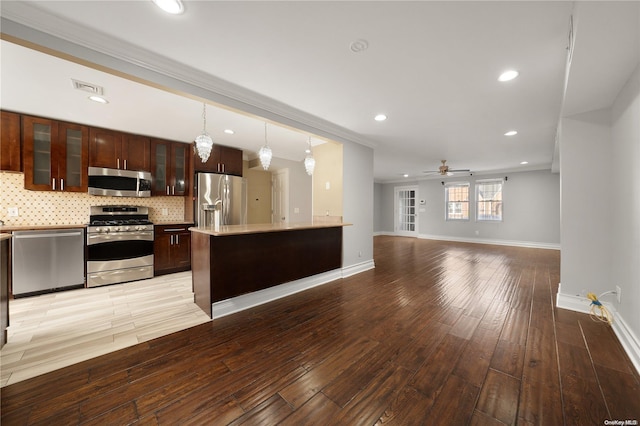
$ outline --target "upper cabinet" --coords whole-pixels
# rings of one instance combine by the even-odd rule
[[[219,145],[214,145],[209,158],[206,163],[203,163],[197,153],[194,153],[194,172],[205,172],[226,174],[238,176],[242,176],[243,170],[242,150]]]
[[[91,128],[90,137],[90,154],[89,165],[93,167],[102,167],[128,170],[139,171],[151,171],[150,158],[150,139],[146,137],[134,135],[106,129],[95,128]]]
[[[152,191],[152,195],[156,195],[185,196],[189,183],[189,167],[188,156],[191,148],[190,144],[154,139],[151,142],[151,171],[153,176]]]
[[[85,126],[29,116],[22,116],[23,159],[24,165],[25,188],[33,190],[56,191],[86,192],[88,185],[87,169],[88,165],[88,150],[89,128]]]
[[[20,115],[12,112],[1,111],[1,123],[0,128],[1,132],[0,141],[0,170],[5,171],[14,171],[18,172],[22,171],[21,154],[21,142]]]

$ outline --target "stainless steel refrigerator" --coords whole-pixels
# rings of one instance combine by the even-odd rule
[[[247,224],[247,197],[246,180],[241,177],[221,174],[207,173],[196,173],[196,193],[197,197],[195,201],[194,211],[196,219],[196,225],[210,227],[215,225],[215,220],[216,214],[219,218],[219,225],[226,225]]]

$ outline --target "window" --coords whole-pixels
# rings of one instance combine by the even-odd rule
[[[453,183],[445,185],[446,213],[446,220],[469,220],[469,183]]]
[[[478,221],[502,221],[503,215],[503,205],[502,196],[503,180],[484,180],[476,182],[476,200],[477,206],[476,213]]]

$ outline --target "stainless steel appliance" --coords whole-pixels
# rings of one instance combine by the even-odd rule
[[[150,172],[142,171],[136,171],[95,167],[88,167],[88,173],[89,177],[88,182],[88,192],[93,195],[112,196],[141,197],[150,197],[152,177]]]
[[[206,173],[197,173],[195,181],[197,198],[195,202],[196,226],[213,226],[215,223],[216,211],[219,218],[219,224],[223,225],[246,224],[247,217],[246,204],[247,193],[245,180],[240,177],[222,174]]]
[[[12,241],[12,286],[13,295],[17,297],[39,294],[65,288],[84,286],[84,229],[54,229],[48,230],[14,231]]]
[[[87,229],[87,286],[91,287],[137,280],[153,277],[154,251],[154,231],[153,224],[149,221],[148,207],[128,206],[92,206],[90,210],[90,223]]]

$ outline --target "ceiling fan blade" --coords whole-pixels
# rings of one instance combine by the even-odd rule
[[[447,171],[452,172],[470,172],[470,169],[450,169]]]

